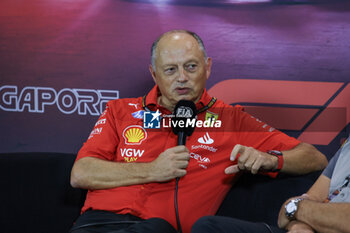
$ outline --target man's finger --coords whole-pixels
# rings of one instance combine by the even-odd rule
[[[176,172],[176,177],[182,177],[186,175],[187,173],[188,172],[184,169],[178,169]]]
[[[247,157],[243,164],[246,170],[251,170],[251,169],[253,166],[257,161],[256,162],[256,157],[250,156],[251,157]]]
[[[183,145],[179,145],[181,146],[177,146],[170,148],[173,152],[177,153],[182,152],[189,152],[188,148]]]
[[[230,156],[230,160],[233,161],[236,159],[238,153],[244,153],[245,148],[246,147],[239,144],[236,144],[233,149]]]
[[[240,170],[238,166],[239,165],[234,165],[227,167],[225,170],[225,174],[234,174],[239,172]]]
[[[188,166],[189,162],[187,161],[177,161],[176,165],[177,165],[178,168],[182,169],[186,169]]]
[[[185,152],[181,152],[183,153],[176,154],[174,158],[177,160],[188,160],[186,161],[190,160],[190,156],[189,153]]]
[[[261,160],[256,160],[252,167],[251,168],[251,173],[253,174],[257,174],[260,168],[261,168],[262,162]]]

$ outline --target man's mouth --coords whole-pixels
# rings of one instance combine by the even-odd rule
[[[178,94],[181,95],[185,95],[189,93],[190,89],[191,88],[181,88],[179,87],[175,89]]]

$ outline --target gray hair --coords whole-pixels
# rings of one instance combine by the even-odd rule
[[[152,67],[155,72],[156,68],[155,65],[156,55],[156,51],[158,43],[164,36],[169,34],[176,33],[185,33],[191,36],[198,42],[199,48],[203,51],[205,58],[206,61],[207,59],[207,55],[205,47],[203,42],[201,38],[195,33],[191,31],[185,30],[173,30],[165,33],[158,37],[153,43],[151,49],[151,61]]]

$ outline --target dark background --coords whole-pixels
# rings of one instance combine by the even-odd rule
[[[350,3],[345,1],[269,1],[258,3],[239,3],[233,0],[206,1],[184,0],[59,0],[55,1],[39,0],[1,0],[0,5],[0,88],[7,85],[16,86],[18,90],[17,98],[25,87],[50,87],[58,92],[63,89],[119,90],[119,98],[142,96],[152,88],[153,82],[148,71],[151,44],[161,33],[173,29],[187,29],[197,32],[204,41],[209,56],[213,58],[212,74],[207,86],[211,94],[223,98],[230,104],[239,103],[248,106],[247,110],[275,126],[276,118],[291,117],[280,128],[291,135],[315,144],[328,155],[332,153],[339,147],[341,140],[349,134],[350,89],[348,84],[350,79]],[[64,114],[54,105],[48,105],[43,113],[30,112],[28,106],[21,111],[8,111],[0,108],[0,152],[55,152],[76,153],[87,138],[98,116],[90,114],[81,115],[76,112]],[[322,128],[308,128],[313,122],[321,119],[325,110],[338,113],[322,120],[322,126],[332,122],[340,123],[334,129]],[[288,126],[297,120],[305,117],[298,126]],[[4,104],[4,96],[0,94],[0,103]],[[313,134],[301,136],[307,130]],[[321,137],[326,130],[327,139]]]

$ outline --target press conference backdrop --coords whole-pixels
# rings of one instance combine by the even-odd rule
[[[210,94],[219,98],[232,105],[239,104],[245,106],[246,110],[271,125],[304,141],[314,144],[329,156],[338,148],[341,142],[349,133],[350,109],[350,4],[346,1],[281,1],[189,0],[102,0],[98,1],[86,0],[49,1],[45,0],[19,1],[1,0],[0,8],[0,152],[59,152],[76,153],[85,141],[107,102],[112,99],[141,96],[148,92],[154,84],[148,70],[151,44],[161,33],[173,29],[186,29],[197,32],[204,40],[209,56],[213,58],[212,74],[206,86]]]

